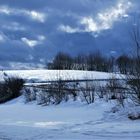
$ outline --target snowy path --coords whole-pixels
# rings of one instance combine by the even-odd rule
[[[118,116],[112,113],[108,118],[107,115],[107,111],[110,111],[110,107],[114,105],[112,104],[100,101],[95,103],[92,105],[83,105],[78,102],[74,102],[64,103],[60,105],[56,106],[43,107],[39,106],[34,103],[30,104],[24,104],[21,97],[17,99],[6,104],[0,105],[0,140],[95,140],[136,140],[140,140],[140,121],[131,121],[125,118],[127,116]]]

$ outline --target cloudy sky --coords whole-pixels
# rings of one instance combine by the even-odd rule
[[[139,18],[140,0],[0,0],[0,65],[0,69],[9,67],[14,68],[30,67],[29,66],[41,67],[45,63],[51,60],[55,54],[59,51],[67,52],[73,55],[80,53],[88,53],[92,51],[100,50],[106,55],[111,55],[116,56],[122,53],[130,53],[132,49],[132,45],[130,35],[129,36],[130,30],[135,25]]]

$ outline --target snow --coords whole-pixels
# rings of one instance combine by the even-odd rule
[[[117,116],[119,115],[114,113],[110,112],[111,108],[117,103],[113,102],[106,102],[103,100],[97,100],[94,104],[90,105],[86,105],[77,101],[75,102],[70,101],[67,103],[63,103],[59,105],[55,106],[41,106],[37,105],[33,102],[29,104],[25,104],[22,96],[7,103],[0,105],[0,138],[6,139],[21,140],[28,140],[32,139],[37,140],[85,140],[91,140],[95,139],[100,140],[108,140],[108,139],[112,140],[116,139],[116,140],[120,139],[125,140],[123,139],[130,140],[136,140],[140,139],[140,124],[139,126],[140,121],[132,121],[127,119],[125,115]]]
[[[64,102],[59,105],[44,106],[36,105],[36,102],[32,102],[25,104],[23,96],[15,99],[4,104],[0,104],[0,140],[140,140],[140,120],[133,121],[128,119],[127,115],[130,111],[134,110],[134,106],[129,107],[128,101],[127,104],[128,106],[125,108],[118,106],[116,101],[111,101],[107,102],[102,99],[96,99],[94,103],[90,105],[85,104],[78,101],[69,101],[65,104]],[[5,72],[11,75],[17,75],[23,78],[30,79],[53,80],[57,76],[58,71],[36,70],[38,71],[7,71]],[[61,71],[61,74],[66,78],[70,78],[68,74],[71,74],[71,78],[75,77],[80,79],[88,75],[90,79],[92,77],[102,79],[107,78],[110,74],[98,72],[93,72],[71,71]],[[114,107],[118,107],[118,112],[114,113],[112,111]],[[140,110],[140,108],[136,106],[136,110]]]
[[[0,71],[0,75],[1,79],[3,78],[3,74],[4,72],[10,76],[15,76],[23,78],[29,81],[36,81],[34,82],[41,81],[49,81],[58,80],[59,78],[63,80],[74,80],[81,79],[79,80],[86,79],[105,79],[109,78],[114,74],[110,73],[101,72],[91,71],[87,71],[71,70],[59,70],[61,71],[57,70],[10,70],[8,71]],[[116,74],[116,78],[121,78],[123,77],[119,75],[121,74]]]

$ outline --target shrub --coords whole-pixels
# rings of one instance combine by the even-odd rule
[[[51,96],[47,93],[49,92],[45,91],[40,90],[36,95],[37,104],[40,105],[48,105],[53,104],[51,101]]]
[[[94,103],[95,97],[95,87],[96,87],[94,83],[93,82],[89,82],[87,81],[83,84],[85,85],[82,85],[80,89],[81,91],[81,97],[82,101],[84,101],[88,104]]]
[[[21,95],[21,92],[20,92],[22,89],[24,85],[24,80],[20,78],[16,77],[6,77],[4,80],[4,82],[1,82],[0,85],[0,103],[3,103],[10,100],[15,98]]]
[[[47,105],[53,104],[57,105],[61,103],[63,101],[67,102],[69,99],[70,93],[69,88],[69,84],[61,81],[60,79],[59,81],[50,83],[51,84],[46,85],[46,87],[43,87],[42,91],[40,91],[37,95],[37,100],[38,104],[42,104]]]
[[[61,103],[63,100],[67,101],[68,99],[68,93],[67,95],[68,91],[67,88],[68,90],[68,85],[60,80],[56,81],[58,82],[52,83],[48,86],[49,91],[48,92],[48,93],[49,98],[51,98],[51,102],[54,104],[56,104],[56,105]]]
[[[105,86],[99,83],[98,82],[98,86],[97,84],[98,88],[97,93],[96,93],[99,98],[104,98],[105,95],[107,95],[107,90]]]
[[[117,80],[113,75],[110,80],[109,78],[109,80],[106,86],[106,87],[108,91],[108,96],[107,94],[108,97],[107,98],[111,100],[117,100],[117,102],[123,106],[124,106],[124,99],[126,98],[125,95],[126,97],[125,93],[127,88],[123,87],[125,86],[125,83],[124,83],[119,80]]]
[[[76,101],[77,99],[78,93],[79,83],[77,82],[72,83],[74,84],[69,85],[69,88],[73,89],[71,90],[70,90],[68,94],[70,94],[72,97],[73,101]]]
[[[140,113],[138,114],[130,113],[129,115],[128,113],[128,118],[132,120],[140,120]]]
[[[128,85],[130,89],[130,95],[132,96],[130,96],[134,103],[138,105],[140,105],[140,58],[136,59],[134,64],[133,65],[133,72],[130,73],[132,74],[127,74],[126,79]]]
[[[35,88],[30,88],[32,87],[28,88],[24,88],[23,93],[25,99],[25,103],[26,103],[36,100],[37,89]]]
[[[48,84],[44,85],[40,87],[30,87],[24,88],[23,94],[25,99],[26,104],[28,102],[30,102],[36,100],[37,102],[37,104],[42,105],[49,105],[53,104],[57,105],[61,103],[63,101],[67,102],[68,100],[72,98],[75,101],[77,98],[78,87],[78,83],[75,82],[71,84],[72,83],[66,82],[61,81],[63,80],[59,80],[56,82],[52,82]]]

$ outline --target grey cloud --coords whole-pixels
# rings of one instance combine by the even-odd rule
[[[115,51],[117,55],[123,52],[129,52],[131,48],[127,40],[128,40],[129,36],[127,32],[128,28],[131,28],[130,21],[131,19],[124,18],[120,18],[120,20],[114,20],[112,24],[112,22],[104,22],[102,19],[102,25],[98,17],[98,13],[102,13],[103,17],[105,17],[104,13],[106,9],[110,9],[115,6],[120,1],[128,2],[130,0],[0,0],[0,7],[5,7],[0,10],[0,49],[0,65],[4,65],[10,66],[10,63],[16,63],[21,64],[30,63],[35,64],[31,66],[34,66],[39,63],[42,64],[46,61],[51,59],[59,51],[65,51],[74,55],[78,53],[87,53],[96,50],[100,50],[104,53],[108,55],[111,51]],[[139,7],[139,0],[130,1],[135,5],[133,8],[128,9],[127,14],[133,16]],[[101,33],[97,36],[97,34],[93,32],[93,23],[99,28]],[[103,30],[105,23],[109,23],[105,25],[111,25],[109,29]],[[86,19],[84,24],[80,24],[83,19]],[[90,22],[86,20],[91,18],[94,22]],[[113,19],[113,16],[110,18]],[[119,15],[116,16],[119,17]]]

